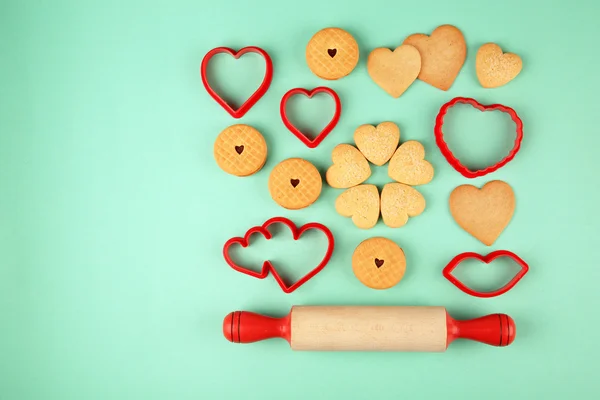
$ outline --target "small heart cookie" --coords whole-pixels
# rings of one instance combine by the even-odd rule
[[[428,161],[424,160],[425,154],[424,148],[418,141],[407,141],[399,147],[391,158],[388,168],[388,173],[389,177],[401,183],[409,185],[420,185],[428,183],[432,180],[434,174],[434,170],[432,166]]]
[[[458,75],[466,59],[467,46],[462,32],[457,28],[451,25],[442,25],[435,29],[430,36],[423,34],[413,34],[406,38],[403,43],[406,45],[411,45],[418,49],[421,57],[422,66],[418,78],[423,81],[439,89],[446,91],[450,88]]]
[[[480,189],[471,185],[461,185],[453,190],[449,199],[450,212],[459,226],[486,245],[491,246],[510,222],[514,213],[515,205],[515,197],[512,188],[506,183],[502,181],[490,181]]]
[[[367,65],[368,73],[374,82],[394,98],[400,97],[406,90],[417,78],[421,69],[421,57],[418,50],[414,47],[409,45],[401,45],[393,51],[387,48],[378,48],[373,50],[368,56]]]
[[[409,186],[399,183],[388,183],[383,187],[381,195],[381,213],[384,223],[388,226],[394,228],[400,227],[404,225],[408,222],[408,218],[420,215],[424,211],[426,204],[424,197],[415,189]]]
[[[333,165],[326,171],[326,180],[331,187],[336,188],[347,188],[361,184],[370,177],[371,173],[370,167],[368,162],[360,151],[353,146],[348,144],[339,144],[332,150],[332,159]]]
[[[368,184],[366,185],[361,185],[350,188],[343,192],[337,199],[335,203],[335,208],[338,213],[345,217],[352,217],[353,224],[362,229],[369,229],[375,226],[379,218],[380,208],[380,202],[378,188],[374,185]]]
[[[354,140],[358,148],[367,159],[369,161],[375,165],[380,166],[384,165],[392,156],[398,145],[400,136],[400,131],[397,125],[392,122],[383,122],[376,126],[366,124],[359,126],[354,133]]]
[[[511,53],[503,53],[502,49],[497,45],[493,43],[488,43],[481,46],[478,51],[476,57],[476,71],[479,82],[485,88],[494,88],[502,86],[514,79],[522,71],[522,60],[518,55]]]

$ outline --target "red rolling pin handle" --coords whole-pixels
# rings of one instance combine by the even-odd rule
[[[290,342],[290,336],[291,332],[290,325],[290,315],[280,318],[274,318],[246,311],[236,311],[227,315],[223,322],[223,331],[225,338],[231,342],[238,343],[251,343],[267,339],[276,338],[282,338]]]
[[[274,338],[281,338],[291,342],[291,314],[281,318],[274,318],[246,311],[236,311],[227,315],[223,322],[223,334],[228,341],[236,343],[249,343]],[[513,319],[505,314],[493,314],[470,320],[456,320],[446,313],[446,320],[447,336],[446,347],[456,339],[466,339],[500,347],[507,346],[512,343],[516,335],[516,328]]]
[[[516,335],[516,329],[515,324],[512,318],[505,314],[493,314],[470,320],[454,320],[448,313],[446,317],[447,325],[447,346],[456,339],[466,339],[481,342],[489,345],[501,347],[508,346],[513,342]]]

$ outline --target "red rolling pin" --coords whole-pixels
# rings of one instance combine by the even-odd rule
[[[274,318],[245,311],[238,311],[228,314],[223,321],[223,332],[228,341],[239,343],[249,343],[272,338],[282,338],[288,341],[293,350],[304,351],[402,351],[443,352],[455,339],[468,339],[494,346],[507,346],[513,342],[516,334],[516,329],[513,319],[505,314],[493,314],[470,320],[455,320],[449,315],[444,307],[412,306],[294,306],[286,317]]]

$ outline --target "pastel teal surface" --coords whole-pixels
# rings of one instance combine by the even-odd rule
[[[598,398],[599,267],[598,104],[598,2],[590,0],[549,2],[516,0],[494,1],[275,1],[2,1],[0,3],[0,400],[97,399],[335,399],[340,398],[485,399]],[[453,343],[446,353],[294,353],[282,339],[241,346],[225,341],[220,327],[225,314],[238,309],[282,316],[295,304],[443,305],[458,319],[502,311],[514,317],[518,335],[511,347],[499,348],[463,341]],[[400,124],[403,140],[421,140],[436,171],[433,182],[418,188],[427,200],[427,210],[399,230],[381,224],[363,232],[334,211],[334,200],[341,191],[327,187],[313,207],[287,212],[272,201],[267,190],[269,171],[287,157],[304,157],[325,173],[332,149],[337,143],[350,143],[357,125],[389,120]],[[235,272],[224,263],[221,252],[224,241],[278,214],[300,223],[318,221],[331,227],[337,241],[334,256],[322,273],[292,294],[283,294],[272,278],[259,280]],[[471,96],[485,103],[502,103],[517,109],[526,127],[522,149],[511,163],[487,177],[468,180],[449,167],[434,142],[433,121],[440,106],[455,96]],[[417,80],[399,100],[386,95],[367,75],[366,58],[374,47],[397,47],[409,33],[427,33],[445,22],[461,28],[469,45],[466,63],[452,88],[446,93]],[[216,46],[242,47],[256,44],[271,53],[276,72],[266,96],[239,121],[233,119],[209,97],[201,84],[198,67],[205,52]],[[486,247],[455,225],[447,206],[450,191],[461,183],[480,185],[492,179],[505,180],[516,190],[517,206],[513,221],[493,246]],[[498,249],[511,249],[530,263],[530,272],[511,292],[493,299],[471,298],[442,278],[441,268],[456,254],[466,251],[485,253]],[[317,149],[308,149],[285,128],[279,116],[279,100],[289,88],[327,85],[338,91],[344,107],[339,125]],[[221,172],[213,159],[212,146],[219,131],[236,122],[251,124],[263,132],[269,147],[268,162],[257,175],[239,179]],[[399,285],[385,292],[368,289],[354,277],[350,261],[353,249],[364,239],[382,235],[398,242],[407,254],[407,274]],[[312,34],[328,25],[345,28],[355,36],[362,50],[359,65],[347,78],[330,82],[315,77],[306,66],[304,49]],[[475,53],[481,44],[492,41],[522,56],[525,68],[514,81],[499,89],[482,89],[475,76]],[[283,239],[278,257],[304,268],[315,259]],[[479,282],[498,269],[474,266],[470,270]],[[388,179],[382,166],[369,181],[381,187]],[[477,158],[478,146],[468,146],[467,157]],[[455,127],[469,128],[469,116]]]

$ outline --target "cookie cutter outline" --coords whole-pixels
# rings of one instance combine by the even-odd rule
[[[506,250],[497,250],[486,255],[482,255],[472,252],[461,253],[453,258],[442,271],[443,276],[462,291],[472,296],[482,298],[489,298],[499,296],[505,293],[514,287],[529,271],[529,267],[527,263],[513,252]],[[452,275],[452,271],[461,263],[467,259],[475,259],[484,263],[488,264],[501,257],[507,257],[511,259],[519,265],[521,269],[510,281],[503,286],[495,290],[488,292],[482,292],[470,288]]]
[[[255,46],[249,46],[241,48],[237,51],[228,47],[218,47],[211,50],[205,55],[201,63],[200,72],[203,85],[211,97],[220,105],[234,118],[238,119],[245,115],[264,95],[270,87],[273,75],[273,64],[271,59],[267,52],[260,48]],[[265,75],[261,84],[258,88],[242,105],[235,109],[216,92],[210,85],[208,81],[208,64],[213,56],[224,53],[228,54],[238,59],[243,55],[249,53],[255,53],[260,55],[264,58],[266,65]]]
[[[285,93],[281,100],[280,107],[280,114],[283,122],[287,129],[291,131],[294,135],[308,147],[312,149],[316,148],[336,126],[340,118],[342,110],[341,100],[337,94],[333,89],[324,86],[320,86],[310,90],[302,88],[294,88]],[[301,94],[306,96],[310,99],[317,93],[324,93],[328,94],[334,99],[335,105],[335,111],[332,119],[314,139],[310,139],[289,121],[286,109],[287,102],[292,96]]]
[[[291,293],[300,287],[317,274],[327,265],[333,253],[335,242],[333,234],[325,225],[315,222],[311,222],[298,227],[289,219],[282,217],[273,217],[261,225],[252,227],[245,233],[243,237],[233,237],[226,242],[223,248],[223,255],[228,265],[238,272],[260,279],[265,279],[271,272],[284,293]],[[311,229],[315,229],[324,233],[327,237],[328,245],[325,255],[318,265],[294,283],[288,285],[279,274],[273,264],[268,260],[264,261],[261,271],[257,272],[241,266],[235,263],[229,254],[230,247],[236,243],[246,249],[250,244],[250,238],[253,234],[260,233],[269,241],[274,235],[267,229],[273,224],[281,224],[285,225],[291,230],[294,241],[299,240],[302,234]]]
[[[520,149],[523,136],[523,122],[514,109],[500,104],[495,104],[485,105],[472,98],[462,97],[456,97],[443,105],[440,109],[435,121],[434,133],[437,145],[447,161],[454,169],[467,178],[474,178],[483,176],[493,172],[504,166],[514,158]],[[510,150],[509,154],[497,163],[478,170],[472,170],[463,165],[452,153],[444,139],[443,128],[444,118],[450,108],[458,104],[468,104],[481,111],[500,111],[509,114],[511,118],[516,125],[516,136],[513,148]]]

